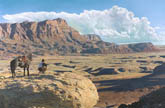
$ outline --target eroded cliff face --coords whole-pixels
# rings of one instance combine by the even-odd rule
[[[45,53],[51,53],[49,52],[55,53],[59,52],[60,53],[77,53],[79,49],[80,51],[81,49],[81,45],[84,43],[86,43],[87,39],[79,34],[77,31],[67,25],[66,21],[62,19],[57,19],[53,20],[48,20],[40,22],[28,22],[9,24],[0,24],[0,32],[1,44],[1,48],[8,51],[9,52],[17,53],[21,52],[26,49],[27,50],[31,49],[32,51],[33,52],[37,54],[37,52],[42,54]]]
[[[59,19],[51,20],[47,20],[39,22],[26,22],[10,24],[6,23],[0,24],[0,49],[1,55],[12,54],[21,54],[27,51],[30,51],[38,55],[42,55],[46,53],[51,54],[60,54],[81,53],[124,53],[135,52],[150,51],[154,51],[158,49],[151,45],[143,45],[143,47],[139,47],[138,50],[134,50],[137,45],[127,45],[123,46],[123,45],[120,46],[113,43],[110,43],[102,41],[100,37],[96,35],[92,34],[88,35],[80,35],[78,31],[69,26],[65,20],[58,18]],[[149,44],[151,43],[146,43]]]

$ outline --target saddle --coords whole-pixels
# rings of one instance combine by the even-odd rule
[[[22,56],[22,62],[26,63],[27,61],[27,57],[26,56]]]

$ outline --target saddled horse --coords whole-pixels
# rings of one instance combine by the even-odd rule
[[[27,68],[27,74],[29,77],[29,69],[32,59],[32,55],[30,52],[30,54],[22,56],[19,56],[14,59],[10,62],[10,65],[12,76],[13,77],[17,76],[16,75],[15,71],[18,66],[24,69],[24,77],[25,75],[25,71]]]

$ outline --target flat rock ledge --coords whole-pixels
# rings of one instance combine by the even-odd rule
[[[99,99],[97,90],[94,84],[89,79],[79,75],[72,73],[59,73],[61,74],[51,75],[41,75],[39,76],[35,75],[28,77],[18,77],[14,79],[10,78],[5,79],[1,80],[0,85],[0,108],[93,108],[93,106],[97,104],[98,99]]]

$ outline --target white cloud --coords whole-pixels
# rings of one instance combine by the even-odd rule
[[[4,15],[3,18],[8,22],[12,22],[33,21],[40,21],[48,19],[62,18],[66,20],[67,20],[68,24],[78,30],[80,33],[85,34],[96,34],[100,35],[102,39],[106,41],[120,43],[141,42],[157,42],[163,39],[165,40],[165,39],[160,37],[158,33],[155,31],[160,28],[158,27],[153,28],[155,27],[150,26],[150,23],[146,17],[142,17],[142,18],[135,17],[134,13],[129,11],[125,8],[117,7],[119,6],[115,6],[110,9],[101,11],[97,10],[89,10],[91,11],[86,10],[83,12],[79,14],[62,12],[58,13],[54,12],[27,12],[18,14],[10,15]]]

